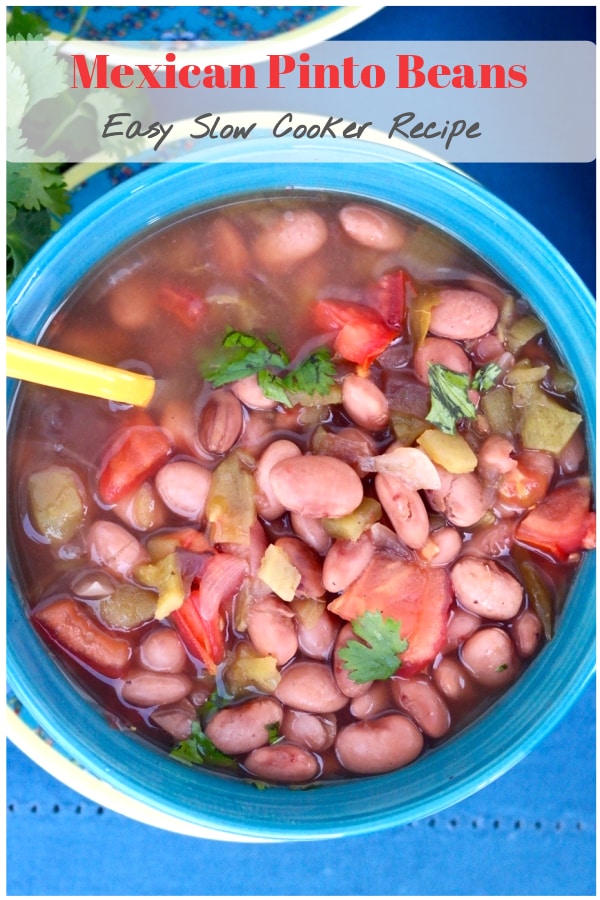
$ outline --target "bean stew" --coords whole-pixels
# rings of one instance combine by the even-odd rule
[[[46,328],[42,343],[68,353],[150,374],[159,382],[154,400],[144,410],[32,385],[20,384],[11,414],[8,449],[9,554],[31,622],[61,666],[117,729],[136,733],[175,759],[262,783],[297,784],[383,773],[408,765],[478,717],[517,680],[561,626],[561,612],[582,555],[595,546],[595,517],[585,431],[573,378],[535,311],[466,247],[416,218],[346,196],[287,192],[229,202],[150,230],[105,261],[69,296]]]

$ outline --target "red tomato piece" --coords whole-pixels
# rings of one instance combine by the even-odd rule
[[[186,647],[192,655],[201,660],[211,674],[215,674],[218,664],[224,659],[224,642],[222,626],[218,615],[211,620],[204,618],[199,610],[199,590],[193,590],[188,596],[181,607],[172,613],[170,617]]]
[[[409,642],[408,647],[401,657],[403,676],[413,675],[421,671],[432,662],[445,643],[447,630],[448,609],[452,601],[452,595],[449,577],[444,569],[421,566],[415,562],[375,555],[357,580],[345,591],[328,605],[328,609],[342,618],[351,621],[367,611],[380,611],[385,618],[392,618],[400,622],[400,635]]]
[[[334,300],[321,300],[316,303],[316,321],[319,328],[328,331],[337,331],[334,341],[334,350],[347,360],[358,364],[361,369],[368,369],[373,362],[399,334],[398,329],[386,324],[379,312],[372,308],[357,303]]]
[[[160,289],[159,296],[159,305],[166,311],[176,316],[187,329],[194,330],[203,319],[206,309],[204,298],[195,293],[191,289],[167,284],[163,284]]]
[[[181,607],[171,614],[171,618],[188,650],[205,664],[210,673],[214,673],[218,665],[224,659],[224,622],[221,609],[237,593],[247,572],[247,562],[242,558],[226,553],[215,553],[206,563],[201,576]]]
[[[152,475],[167,461],[172,451],[171,443],[164,431],[158,426],[141,426],[128,427],[112,446],[101,465],[98,483],[98,491],[101,501],[108,505],[112,505],[125,495],[133,491]]]
[[[403,268],[383,274],[371,288],[367,291],[368,303],[378,311],[387,325],[402,332],[404,327],[408,302],[416,296],[417,290],[412,278]]]
[[[85,605],[71,598],[64,598],[55,601],[33,614],[33,622],[45,632],[54,643],[84,664],[108,677],[118,677],[123,673],[131,657],[132,649],[128,640],[124,637],[111,634],[92,618]]]
[[[515,536],[518,541],[549,554],[559,561],[566,561],[570,554],[586,549],[593,549],[596,545],[596,515],[591,509],[591,484],[588,478],[579,478],[555,488],[537,507],[526,514],[517,526]]]
[[[503,475],[500,480],[497,488],[498,498],[505,504],[525,510],[534,506],[543,500],[547,493],[554,473],[554,463],[548,454],[533,452],[527,452],[520,457],[516,467]]]

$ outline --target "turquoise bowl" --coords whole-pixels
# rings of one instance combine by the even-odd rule
[[[169,817],[181,832],[244,841],[291,841],[333,838],[377,831],[430,816],[473,794],[517,764],[565,715],[592,676],[595,666],[595,554],[590,552],[577,572],[556,634],[512,688],[472,725],[406,768],[389,774],[320,785],[307,791],[276,786],[262,791],[247,783],[177,763],[128,734],[115,730],[59,669],[30,626],[9,567],[7,598],[7,679],[23,706],[65,755],[149,814]],[[23,271],[8,295],[8,333],[35,342],[72,288],[93,266],[137,233],[196,206],[211,205],[257,192],[287,189],[342,192],[364,200],[381,201],[418,216],[445,231],[476,252],[533,304],[578,381],[579,400],[586,420],[590,460],[595,460],[595,309],[592,297],[570,266],[535,228],[478,184],[450,167],[384,147],[348,148],[342,165],[323,148],[316,163],[312,151],[278,152],[265,137],[269,160],[265,165],[260,142],[248,148],[196,162],[169,163],[152,167],[112,190],[65,224]],[[9,383],[9,401],[16,386]]]

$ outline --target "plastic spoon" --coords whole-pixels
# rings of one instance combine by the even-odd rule
[[[67,390],[86,395],[145,408],[153,398],[156,385],[155,379],[149,376],[86,360],[10,337],[6,337],[6,373],[9,377],[33,383]]]

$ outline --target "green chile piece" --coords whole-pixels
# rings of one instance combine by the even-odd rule
[[[37,531],[53,544],[62,544],[72,539],[83,523],[85,517],[84,490],[78,475],[68,466],[51,465],[46,468],[30,475],[28,481],[28,489],[29,509],[32,521]]]

